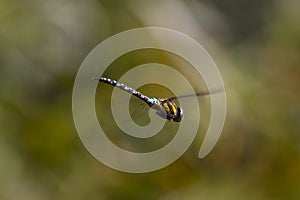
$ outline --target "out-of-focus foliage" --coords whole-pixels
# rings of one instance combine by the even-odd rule
[[[300,24],[299,1],[290,0],[284,1],[252,1],[240,0],[186,1],[174,0],[152,1],[60,0],[49,1],[35,0],[20,1],[14,0],[0,0],[0,178],[0,199],[128,199],[300,199],[300,95],[299,91],[300,79]],[[145,26],[160,26],[174,29],[190,35],[204,46],[215,60],[224,78],[228,100],[228,110],[226,123],[221,137],[215,148],[205,159],[200,160],[196,157],[202,141],[197,142],[176,162],[162,170],[146,174],[127,174],[115,171],[101,164],[88,153],[79,139],[73,123],[71,105],[72,86],[77,71],[84,58],[98,43],[115,34],[128,29]]]

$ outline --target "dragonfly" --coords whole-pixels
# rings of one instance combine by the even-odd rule
[[[155,110],[157,115],[169,121],[173,120],[175,122],[179,122],[183,119],[184,113],[183,109],[179,106],[176,104],[174,100],[184,98],[196,96],[204,96],[212,94],[207,91],[199,92],[195,94],[190,94],[186,95],[176,96],[168,98],[163,98],[149,97],[134,89],[122,83],[118,82],[115,80],[108,78],[102,77],[100,78],[93,78],[93,81],[94,80],[108,84],[118,88],[133,95],[147,103],[147,105],[151,108]],[[219,90],[214,90],[213,93],[221,91]]]

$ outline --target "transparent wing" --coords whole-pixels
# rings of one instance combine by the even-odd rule
[[[202,91],[198,92],[195,94],[182,95],[169,98],[167,99],[173,100],[185,98],[199,96],[204,96],[217,93],[222,92],[225,90],[221,88],[218,89],[212,90],[212,92],[206,91]]]

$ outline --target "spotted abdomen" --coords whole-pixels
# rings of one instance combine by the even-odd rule
[[[130,87],[127,86],[122,83],[116,81],[112,79],[108,78],[100,77],[102,78],[95,78],[95,80],[109,84],[125,91],[141,99],[146,102],[149,106],[152,106],[153,104],[153,100],[147,96],[146,96]]]

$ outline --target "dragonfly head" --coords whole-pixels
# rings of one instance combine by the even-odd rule
[[[181,107],[177,107],[177,113],[175,117],[174,116],[173,121],[178,122],[180,122],[182,120],[184,113],[183,109]]]

